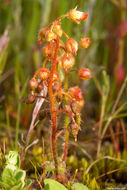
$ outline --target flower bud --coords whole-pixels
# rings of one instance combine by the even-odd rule
[[[35,103],[34,102],[36,98],[34,95],[30,95],[28,96],[24,99],[24,103],[29,104]]]
[[[76,8],[69,11],[68,15],[69,19],[70,19],[75,22],[79,24],[80,22],[79,21],[85,20],[88,16],[89,15],[83,12],[75,10],[78,8],[76,6]]]
[[[40,70],[39,75],[41,79],[46,80],[49,76],[50,75],[50,71],[51,70],[44,68]]]
[[[31,90],[35,90],[36,89],[38,84],[35,78],[32,78],[29,82],[29,86]]]
[[[43,48],[43,53],[47,58],[49,60],[53,59],[55,54],[55,44],[50,42],[48,42]]]
[[[86,68],[83,68],[79,70],[78,73],[79,77],[82,79],[86,80],[91,78],[91,71],[90,70]]]
[[[77,54],[78,46],[78,45],[77,41],[71,38],[67,40],[65,46],[66,50],[71,53],[75,55]]]
[[[66,56],[65,56],[62,62],[62,65],[65,70],[69,69],[70,68],[75,64],[75,60],[73,56],[72,55],[68,55]]]
[[[55,24],[53,28],[53,30],[56,34],[57,35],[60,37],[62,36],[63,32],[60,24],[58,23],[59,24]]]
[[[56,34],[52,31],[50,30],[46,32],[46,40],[48,41],[52,41],[50,40],[56,39]]]
[[[90,44],[90,38],[84,38],[80,39],[80,42],[79,43],[81,48],[88,48]]]

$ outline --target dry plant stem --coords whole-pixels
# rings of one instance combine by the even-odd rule
[[[69,134],[69,132],[67,128],[68,128],[69,120],[69,118],[66,114],[65,119],[65,130],[66,128],[65,133],[65,140],[64,149],[62,161],[65,162],[66,160],[68,148]],[[64,89],[66,93],[68,89],[68,73],[69,72],[65,71],[65,80]],[[65,98],[65,104],[66,102],[66,96]]]
[[[125,168],[119,168],[105,173],[95,178],[97,180],[101,178],[116,172],[124,169],[127,169],[127,167],[123,167]]]
[[[43,104],[43,103],[45,99],[41,98],[39,98],[36,103],[32,114],[32,119],[28,133],[26,139],[24,147],[21,153],[21,159],[20,157],[21,161],[21,167],[23,162],[23,161],[25,154],[27,146],[29,142],[29,140],[35,126],[35,121],[37,116],[42,104]],[[47,94],[47,88],[45,85],[44,88],[41,92],[40,95],[45,97]]]
[[[55,99],[52,88],[53,79],[53,75],[56,69],[56,65],[57,63],[56,61],[59,48],[59,37],[57,37],[56,42],[56,47],[55,54],[52,64],[52,68],[51,72],[50,77],[48,88],[49,95],[50,101],[51,115],[51,119],[52,135],[52,147],[53,157],[55,165],[55,168],[56,178],[58,178],[58,166],[57,157],[56,142],[56,135],[57,121],[57,117],[55,107]]]

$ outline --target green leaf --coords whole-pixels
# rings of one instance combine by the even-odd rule
[[[88,187],[80,183],[74,183],[72,186],[72,190],[89,190]]]
[[[14,151],[10,151],[6,158],[6,164],[11,165],[13,165],[17,167],[18,168],[20,168],[20,159],[18,153],[19,152]]]
[[[45,179],[44,182],[45,186],[44,190],[66,190],[68,189],[63,186],[63,185],[56,181],[51,179]]]
[[[13,186],[15,184],[16,180],[13,175],[13,170],[9,169],[11,168],[6,168],[9,166],[7,166],[4,170],[2,174],[2,177],[1,178],[4,183],[10,186]]]
[[[21,181],[23,183],[25,179],[26,175],[26,172],[22,170],[18,169],[18,171],[16,171],[15,176],[15,177],[17,181]]]

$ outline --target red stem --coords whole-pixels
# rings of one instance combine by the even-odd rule
[[[53,75],[56,69],[56,67],[57,61],[56,61],[59,48],[59,38],[57,35],[56,43],[56,47],[55,54],[52,64],[52,68],[51,72],[50,77],[48,88],[49,96],[50,100],[51,116],[52,133],[52,145],[53,159],[55,164],[55,168],[56,178],[58,178],[58,165],[57,156],[56,141],[56,133],[57,123],[57,119],[55,107],[55,99],[52,88],[53,79]]]

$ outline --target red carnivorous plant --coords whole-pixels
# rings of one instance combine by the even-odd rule
[[[36,104],[43,104],[38,102],[41,98],[43,101],[47,101],[49,105],[49,109],[42,108],[50,114],[51,118],[51,131],[52,129],[51,138],[51,142],[53,158],[55,166],[55,170],[56,178],[58,178],[58,172],[59,174],[58,168],[57,151],[56,142],[58,137],[61,133],[58,134],[57,131],[58,126],[57,119],[58,115],[62,113],[65,114],[65,125],[63,130],[65,139],[62,160],[64,163],[66,160],[68,147],[69,133],[69,128],[71,128],[72,135],[74,136],[75,141],[77,141],[77,136],[80,129],[81,117],[81,111],[84,105],[84,101],[81,89],[77,86],[69,88],[68,83],[68,78],[71,73],[70,72],[77,70],[72,68],[75,64],[75,57],[77,54],[79,48],[87,48],[90,44],[90,38],[83,38],[78,42],[74,39],[69,37],[62,29],[61,24],[62,19],[67,18],[79,24],[81,20],[82,21],[86,19],[88,15],[86,13],[79,11],[78,12],[77,8],[71,10],[66,14],[58,18],[53,22],[46,27],[41,29],[38,36],[39,43],[42,44],[43,46],[42,52],[45,57],[41,68],[37,71],[29,82],[29,86],[31,90],[31,94],[25,100],[26,103],[32,103],[36,100]],[[91,71],[87,68],[81,68],[77,73],[80,78],[86,80],[91,77]],[[33,129],[34,125],[35,117],[30,127],[27,137],[26,141],[26,145],[28,144],[28,140]],[[64,79],[62,82],[59,75],[58,68],[64,71]],[[65,44],[62,39],[62,34],[67,38]],[[47,62],[51,65],[51,69],[47,68]],[[37,115],[41,106],[35,110]],[[23,158],[24,153],[26,150],[24,149],[21,157]]]

